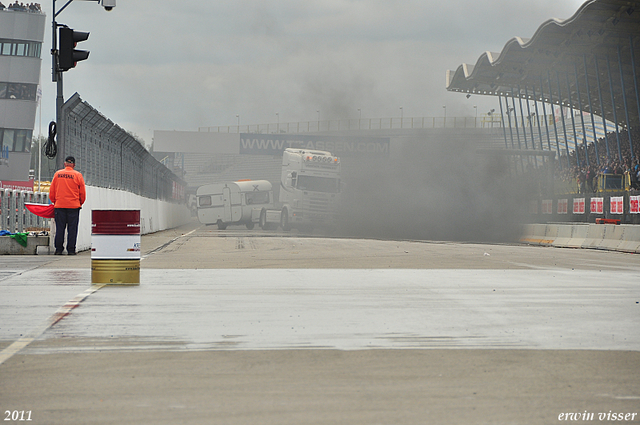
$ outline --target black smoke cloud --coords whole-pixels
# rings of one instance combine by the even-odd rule
[[[408,139],[394,147],[389,157],[364,159],[343,158],[343,179],[345,183],[340,224],[340,233],[345,236],[387,238],[460,241],[509,242],[516,239],[528,205],[527,194],[519,189],[509,170],[509,157],[478,154],[472,143],[444,141],[440,143],[428,143],[419,139]]]

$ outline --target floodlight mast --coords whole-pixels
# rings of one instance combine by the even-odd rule
[[[52,0],[52,47],[51,51],[52,59],[52,82],[57,82],[56,111],[56,128],[58,152],[64,152],[64,125],[62,113],[62,107],[64,103],[63,86],[62,70],[60,69],[59,64],[58,37],[58,27],[64,25],[59,25],[56,20],[57,16],[69,6],[74,0],[69,0],[58,10],[56,10],[56,0]],[[116,0],[82,0],[97,2],[104,7],[105,11],[111,11],[116,5]],[[62,168],[64,155],[57,155],[56,162],[57,168]],[[54,136],[49,133],[51,139]]]

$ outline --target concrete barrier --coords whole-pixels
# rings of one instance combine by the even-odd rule
[[[588,224],[577,224],[571,226],[572,231],[571,238],[568,242],[567,247],[574,248],[582,248],[586,240],[588,232]]]
[[[190,212],[185,204],[178,204],[155,199],[146,198],[126,191],[117,190],[87,186],[87,199],[81,211],[79,225],[77,247],[78,251],[91,249],[91,240],[92,232],[91,228],[92,220],[92,209],[125,209],[140,210],[141,234],[146,234],[177,227],[189,222],[191,218]]]
[[[147,198],[125,191],[86,186],[87,199],[81,210],[78,229],[77,251],[91,250],[92,222],[91,214],[93,209],[133,209],[140,210],[141,218],[141,234],[147,234],[180,226],[190,221],[190,211],[186,205]],[[54,245],[55,223],[51,220],[51,236],[48,240],[48,250],[39,250],[33,253],[51,253],[55,252]],[[0,254],[13,252],[2,251],[0,246]]]
[[[605,228],[604,234],[604,238],[597,247],[597,249],[612,250],[616,250],[621,243],[624,231],[624,226],[611,224],[602,224]]]
[[[520,242],[525,243],[540,244],[544,240],[545,228],[544,224],[525,224],[520,241]]]
[[[623,239],[617,249],[624,252],[640,253],[640,226],[624,226],[624,232]]]
[[[573,225],[566,225],[562,226],[557,226],[558,230],[557,236],[554,241],[552,245],[556,247],[569,247],[573,232]]]
[[[19,242],[9,236],[2,236],[0,239],[0,255],[34,255],[38,253],[48,253],[49,243],[49,236],[27,236],[27,247],[22,246]],[[44,252],[41,248],[45,248]]]
[[[542,245],[549,245],[553,243],[553,241],[547,237],[547,225],[541,224],[528,224],[524,226],[523,236],[519,239],[523,243],[528,243]]]
[[[588,229],[587,236],[581,248],[590,249],[596,249],[601,242],[604,238],[605,226],[600,224],[589,224]]]
[[[553,245],[558,236],[559,230],[559,226],[554,224],[546,224],[545,227],[545,243],[542,245]]]
[[[640,253],[640,226],[634,225],[590,224],[532,224],[523,226],[523,233],[520,239],[521,242],[536,245],[549,245],[550,240],[553,247],[564,247],[609,250],[633,253]]]

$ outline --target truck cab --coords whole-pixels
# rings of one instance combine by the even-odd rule
[[[293,227],[331,226],[335,222],[341,190],[340,169],[340,159],[329,152],[323,151],[288,148],[283,153],[281,180],[281,185],[279,193],[279,201],[281,208],[280,225],[285,230],[289,230]]]

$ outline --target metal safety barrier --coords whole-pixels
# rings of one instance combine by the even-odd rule
[[[23,232],[33,229],[48,229],[50,224],[50,219],[46,219],[38,216],[26,210],[25,203],[50,204],[48,193],[6,189],[0,189],[0,230],[5,230],[12,233]]]

